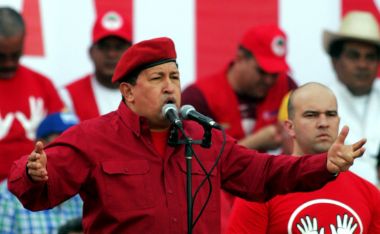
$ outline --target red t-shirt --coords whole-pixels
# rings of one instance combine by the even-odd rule
[[[35,131],[39,124],[48,113],[57,112],[63,110],[63,104],[52,82],[45,77],[21,65],[13,78],[7,79],[0,79],[0,159],[0,181],[6,178],[12,162],[24,154],[28,154],[34,149]]]
[[[322,188],[313,192],[303,193],[293,193],[286,195],[276,196],[266,203],[250,202],[240,199],[236,199],[231,215],[227,233],[230,234],[251,234],[306,233],[315,233],[334,234],[338,233],[365,234],[371,234],[380,233],[380,191],[373,185],[349,171],[340,174],[336,180],[329,183]],[[305,224],[310,223],[307,221],[315,222],[314,228],[314,232],[301,232],[301,229],[305,231]],[[339,218],[343,226],[349,227],[354,232],[350,232],[343,228],[338,231]]]
[[[166,149],[168,144],[167,142],[169,133],[168,129],[167,131],[151,131],[152,141],[155,148],[162,157],[164,158]]]

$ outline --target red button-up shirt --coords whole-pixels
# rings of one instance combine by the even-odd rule
[[[184,146],[167,147],[166,152],[167,157],[160,156],[152,143],[148,126],[145,119],[137,116],[122,102],[118,110],[104,116],[84,122],[70,129],[45,149],[48,159],[47,167],[49,178],[47,182],[41,183],[31,182],[26,173],[27,156],[15,162],[12,168],[8,185],[11,191],[16,194],[27,208],[37,210],[53,207],[77,193],[81,195],[84,202],[83,224],[86,233],[187,233],[186,184]],[[213,188],[211,198],[203,214],[194,228],[193,233],[220,233],[220,206],[219,187],[235,195],[252,200],[266,200],[278,193],[284,193],[297,190],[308,190],[318,188],[334,177],[326,170],[326,155],[297,157],[285,156],[270,156],[238,146],[232,138],[227,138],[226,146],[217,167],[210,176]],[[194,150],[207,170],[211,168],[220,150],[223,138],[221,132],[214,130],[212,140],[212,147],[208,150],[195,145]],[[185,133],[195,139],[202,139],[203,128],[196,123],[184,121]],[[198,187],[205,174],[194,158],[191,163],[193,168],[192,179],[193,191]],[[207,198],[209,188],[206,182],[197,196],[194,205],[194,218]]]

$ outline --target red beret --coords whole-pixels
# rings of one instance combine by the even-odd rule
[[[176,60],[176,54],[175,47],[173,42],[170,38],[164,37],[142,41],[133,45],[126,50],[119,61],[116,67],[112,80],[113,83],[117,82],[125,76],[130,74],[135,71],[141,70],[164,63],[174,61]]]

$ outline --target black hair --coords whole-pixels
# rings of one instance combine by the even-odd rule
[[[328,49],[328,54],[333,58],[339,58],[341,55],[342,54],[345,43],[354,41],[358,41],[359,40],[351,39],[343,39],[339,40],[333,41]],[[379,60],[380,57],[380,46],[373,44],[376,48],[376,53]]]
[[[22,17],[18,12],[11,8],[7,7],[0,7],[0,36],[8,37],[26,33],[25,32],[25,25],[24,21]]]
[[[243,56],[246,58],[252,58],[254,57],[252,53],[247,49],[241,45],[239,45],[238,48],[239,51],[242,52]]]

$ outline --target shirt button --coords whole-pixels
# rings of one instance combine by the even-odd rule
[[[168,191],[169,194],[173,194],[174,193],[170,188]]]
[[[176,218],[172,218],[172,221],[176,223],[178,222],[178,219]]]

